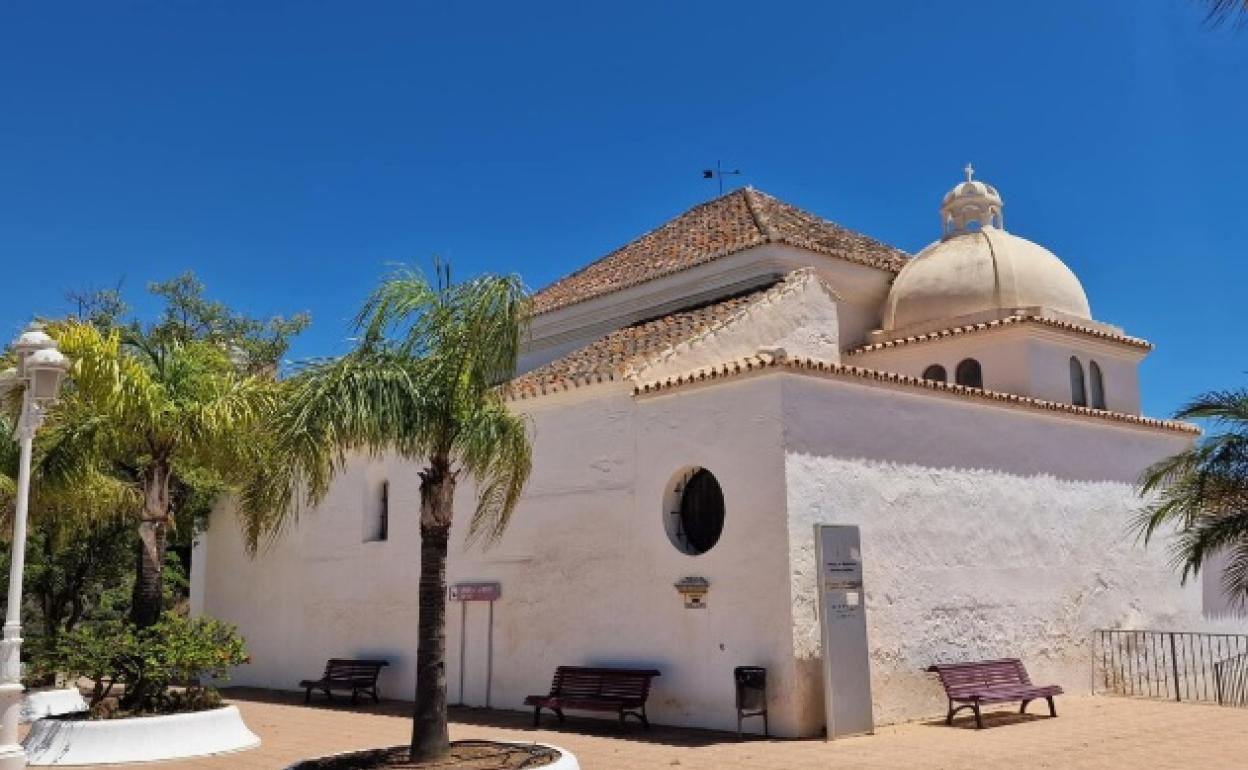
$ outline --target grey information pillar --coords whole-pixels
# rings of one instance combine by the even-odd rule
[[[874,730],[859,531],[857,526],[815,525],[816,556],[818,565],[818,611],[821,630],[823,678],[827,739],[865,733]]]

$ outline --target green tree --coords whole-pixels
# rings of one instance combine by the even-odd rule
[[[1146,544],[1159,532],[1174,527],[1177,531],[1171,549],[1175,565],[1181,569],[1183,582],[1196,576],[1214,554],[1225,553],[1230,557],[1223,581],[1228,594],[1242,602],[1248,601],[1248,389],[1206,393],[1176,413],[1178,419],[1206,419],[1217,431],[1206,436],[1190,448],[1155,464],[1146,471],[1140,482],[1140,493],[1152,499],[1136,522]]]
[[[339,359],[311,362],[290,379],[270,431],[278,471],[270,468],[247,489],[242,506],[250,546],[277,535],[303,505],[314,506],[323,499],[352,452],[393,453],[420,464],[420,562],[417,685],[411,753],[413,760],[436,758],[448,752],[445,665],[446,564],[456,485],[464,477],[477,482],[478,501],[468,525],[468,539],[499,537],[506,526],[530,472],[531,454],[526,422],[509,411],[497,387],[514,376],[522,334],[528,323],[529,302],[519,278],[488,276],[453,284],[447,269],[439,265],[435,285],[416,272],[403,271],[382,282],[357,316],[358,348]]]
[[[130,334],[124,342],[121,330],[104,330],[89,323],[70,321],[50,329],[73,364],[65,398],[53,409],[47,427],[40,470],[58,488],[82,483],[102,470],[141,496],[138,518],[139,546],[130,617],[141,628],[159,620],[164,600],[163,570],[169,534],[175,520],[175,493],[180,471],[210,472],[226,479],[239,477],[240,469],[255,460],[251,430],[274,403],[276,385],[271,377],[240,373],[224,347],[195,339],[185,342],[167,336]]]
[[[127,554],[130,541],[125,517],[138,509],[138,497],[132,489],[94,468],[80,474],[72,484],[48,484],[38,474],[42,465],[36,460],[29,517],[30,523],[26,558],[24,614],[34,623],[28,636],[31,651],[48,647],[63,632],[70,631],[103,603],[105,593],[120,583],[129,574]],[[19,449],[13,437],[11,416],[0,417],[0,513],[7,524],[14,513],[14,491]],[[0,586],[7,588],[10,549],[5,548],[0,556]]]
[[[166,344],[172,342],[187,344],[193,341],[211,342],[227,349],[237,367],[249,373],[276,372],[289,346],[290,339],[305,330],[311,322],[308,313],[299,313],[291,317],[273,316],[264,320],[251,317],[233,310],[223,303],[205,298],[203,284],[192,273],[186,272],[169,281],[148,284],[149,292],[164,299],[165,307],[158,321],[145,331],[145,335]],[[107,306],[108,297],[102,299]],[[141,331],[136,325],[134,332]]]

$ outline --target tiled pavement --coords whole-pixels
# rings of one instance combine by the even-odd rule
[[[967,720],[957,720],[953,729],[936,720],[881,728],[876,734],[826,743],[821,740],[737,740],[732,734],[658,727],[648,734],[632,724],[622,732],[614,723],[571,717],[563,729],[528,730],[528,713],[452,709],[452,739],[488,737],[553,743],[576,753],[584,770],[635,770],[674,767],[684,770],[800,770],[805,768],[908,769],[1013,767],[1078,769],[1087,768],[1186,768],[1190,770],[1248,769],[1248,709],[1103,697],[1065,697],[1058,699],[1060,717],[1018,716],[1005,707],[988,718],[984,731],[974,731]],[[228,692],[228,697],[239,706],[249,727],[263,739],[260,748],[229,755],[148,765],[163,770],[279,770],[296,759],[362,747],[399,744],[410,737],[409,704],[393,702],[355,708],[302,705],[302,695],[239,689]]]

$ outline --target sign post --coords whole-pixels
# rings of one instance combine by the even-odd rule
[[[463,705],[466,670],[467,640],[467,605],[471,602],[488,602],[488,611],[485,694],[485,707],[490,707],[492,684],[493,651],[494,604],[501,596],[501,583],[494,581],[466,581],[452,584],[448,588],[448,599],[461,603],[461,616],[459,662],[459,692],[460,704]]]
[[[816,558],[818,565],[818,611],[821,631],[824,698],[827,740],[874,731],[859,528],[855,526],[815,525]]]

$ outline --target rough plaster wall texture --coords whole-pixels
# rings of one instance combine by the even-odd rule
[[[743,314],[712,330],[675,347],[637,372],[638,379],[648,381],[686,374],[704,367],[711,367],[757,354],[761,348],[782,347],[790,357],[808,357],[837,362],[840,356],[838,329],[838,303],[828,288],[821,285],[817,277],[810,275],[795,285],[773,289],[774,294],[746,308]]]
[[[1011,655],[1022,657],[1037,678],[1055,680],[1074,691],[1086,691],[1090,681],[1088,640],[1095,627],[1151,627],[1210,628],[1201,618],[1199,589],[1181,588],[1161,549],[1140,550],[1127,530],[1132,512],[1139,506],[1132,483],[1140,467],[1185,445],[1184,437],[1076,422],[844,384],[786,378],[785,405],[795,653],[800,660],[818,660],[819,637],[814,608],[813,524],[853,523],[861,526],[876,720],[883,723],[939,713],[943,705],[939,689],[920,670],[934,661]],[[820,694],[814,685],[799,696],[817,713]]]

